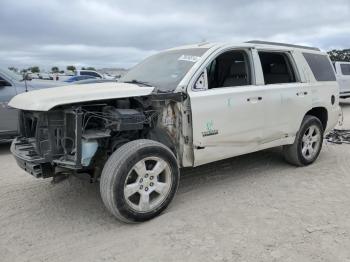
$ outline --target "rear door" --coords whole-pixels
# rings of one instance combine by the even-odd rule
[[[264,89],[265,109],[263,143],[270,143],[284,138],[293,137],[299,129],[303,117],[307,111],[311,108],[312,100],[310,92],[310,86],[306,80],[302,79],[302,74],[297,67],[297,62],[292,52],[288,51],[264,50],[257,50],[258,55],[264,78],[261,88]]]
[[[207,64],[205,71],[198,79],[200,88],[196,86],[191,87],[188,91],[191,103],[195,165],[199,165],[218,160],[254,151],[258,148],[262,140],[264,107],[263,92],[258,86],[254,85],[255,80],[254,78],[255,74],[250,50],[234,50],[221,53]],[[203,81],[207,83],[207,87],[203,87]]]

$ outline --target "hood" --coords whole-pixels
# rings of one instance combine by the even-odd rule
[[[114,83],[98,83],[94,84],[72,85],[56,87],[46,89],[36,90],[20,94],[16,96],[10,101],[8,105],[14,108],[32,111],[47,111],[57,106],[85,102],[121,98],[147,95],[151,94],[154,89],[154,87],[139,86],[135,84],[123,83]]]

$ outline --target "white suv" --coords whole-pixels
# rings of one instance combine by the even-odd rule
[[[340,98],[349,98],[350,96],[350,62],[334,62],[334,67],[336,71],[338,83],[339,83],[340,91]]]
[[[133,68],[117,83],[101,83],[60,87],[20,94],[10,101],[10,106],[20,109],[20,136],[12,142],[11,150],[20,167],[36,177],[51,177],[55,179],[70,174],[83,174],[94,182],[99,180],[102,199],[108,210],[119,219],[126,222],[136,222],[148,220],[160,214],[172,200],[179,185],[180,167],[192,167],[272,147],[283,146],[284,157],[289,163],[299,166],[309,165],[315,161],[321,151],[324,133],[329,131],[336,125],[339,115],[339,90],[332,65],[327,55],[316,48],[256,41],[240,44],[200,44],[170,49],[150,57]]]

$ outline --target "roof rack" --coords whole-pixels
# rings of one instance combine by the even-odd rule
[[[317,51],[322,51],[319,48],[306,46],[298,45],[288,44],[284,43],[272,42],[257,40],[251,40],[251,41],[244,42],[247,43],[256,44],[271,45],[280,46],[291,47],[305,49]]]

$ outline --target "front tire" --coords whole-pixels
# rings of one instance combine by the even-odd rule
[[[284,146],[283,149],[285,160],[291,164],[298,166],[305,166],[313,163],[317,158],[322,148],[323,138],[324,132],[322,124],[319,119],[315,117],[310,115],[306,115],[297,134],[294,144]]]
[[[179,182],[179,168],[175,157],[171,150],[162,144],[151,140],[136,140],[125,144],[116,150],[110,157],[105,165],[101,175],[100,188],[101,197],[106,207],[115,217],[124,222],[130,223],[135,222],[142,222],[153,218],[161,213],[169,204],[175,195]]]

